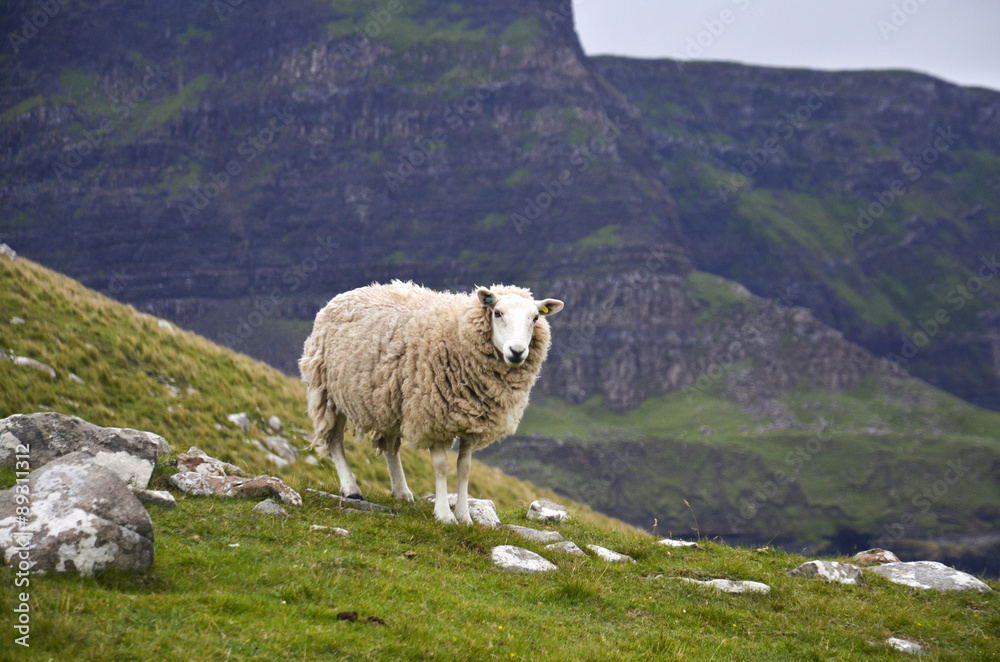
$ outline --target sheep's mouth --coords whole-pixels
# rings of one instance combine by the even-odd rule
[[[516,361],[504,355],[504,360],[506,364],[510,367],[518,367],[522,366],[525,362],[527,357],[524,357],[517,360]]]

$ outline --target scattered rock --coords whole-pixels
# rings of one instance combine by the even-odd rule
[[[590,544],[586,547],[594,552],[598,557],[610,563],[624,563],[628,562],[632,563],[636,563],[635,559],[631,557],[597,545]]]
[[[493,548],[491,554],[495,564],[506,570],[526,572],[544,572],[557,570],[556,566],[536,553],[513,545],[502,545]]]
[[[798,567],[788,572],[789,576],[805,578],[819,578],[826,582],[833,582],[858,586],[863,585],[863,578],[861,569],[855,565],[844,563],[821,560],[813,560],[802,564]]]
[[[287,439],[279,436],[268,436],[263,438],[263,444],[274,453],[285,460],[289,463],[294,462],[298,459],[299,453],[298,449],[293,446]]]
[[[737,594],[746,592],[761,593],[766,594],[770,592],[770,587],[763,583],[751,581],[738,581],[723,579],[715,579],[707,581],[696,580],[689,578],[677,578],[685,582],[714,588],[720,591]]]
[[[527,519],[548,523],[558,523],[570,518],[567,510],[564,506],[548,500],[536,500],[530,504],[527,514]]]
[[[187,452],[179,455],[176,460],[177,467],[180,472],[193,472],[206,475],[217,476],[245,476],[245,472],[239,467],[230,463],[213,458],[209,456],[197,447],[191,447]]]
[[[310,526],[310,529],[314,531],[325,531],[344,537],[350,537],[350,532],[346,529],[338,527],[332,527],[321,525],[314,525],[316,524]]]
[[[170,452],[169,444],[161,436],[148,432],[130,429],[99,427],[77,417],[69,417],[53,412],[30,414],[16,414],[0,421],[0,466],[14,467],[17,445],[29,447],[32,467],[40,468],[52,460],[76,452],[85,452],[93,456],[96,462],[116,472],[124,480],[139,489],[145,489],[158,458]]]
[[[83,385],[85,383],[84,380],[74,373],[68,373],[68,379],[73,382],[77,384]]]
[[[248,434],[250,423],[247,413],[241,412],[227,416],[227,420],[236,425],[244,434]]]
[[[918,655],[922,655],[923,651],[923,647],[921,645],[911,641],[894,637],[890,637],[884,642],[889,646],[901,652]]]
[[[389,507],[359,499],[348,499],[335,494],[310,488],[306,488],[306,492],[319,496],[333,500],[342,508],[346,510],[369,512],[374,512],[392,515],[393,511]]]
[[[286,467],[290,464],[289,461],[273,453],[264,446],[260,441],[254,440],[247,440],[248,443],[263,452],[266,459],[277,466],[278,468],[282,468]]]
[[[9,322],[12,325],[24,325],[26,321],[22,318],[15,316],[10,319]]]
[[[899,563],[900,559],[892,552],[879,548],[874,548],[869,550],[861,551],[854,555],[853,560],[859,565],[867,566],[872,565],[878,565],[890,563]]]
[[[311,455],[307,455],[304,459],[304,463],[314,466],[318,466],[319,462],[315,456]]]
[[[279,435],[282,435],[284,431],[283,424],[280,418],[276,415],[272,415],[268,420],[268,426]]]
[[[149,505],[154,505],[167,508],[171,508],[176,506],[176,501],[173,495],[169,491],[164,491],[137,489],[133,489],[133,494],[143,503]]]
[[[559,532],[551,531],[542,531],[526,527],[514,525],[506,525],[504,528],[526,539],[538,542],[545,543],[558,542],[563,540],[563,536]]]
[[[665,546],[681,548],[682,547],[699,548],[698,542],[691,542],[666,538],[659,541],[659,544],[665,545]]]
[[[492,500],[480,499],[469,497],[468,502],[470,515],[474,522],[489,528],[501,528],[502,524],[497,513],[495,506]],[[457,502],[457,493],[449,493],[449,506],[454,509]],[[436,500],[436,495],[431,495],[426,499],[433,504]]]
[[[947,591],[953,590],[962,591],[991,592],[991,588],[977,578],[938,562],[928,561],[891,563],[867,568],[868,571],[883,575],[893,582],[917,588]]]
[[[297,507],[302,505],[301,496],[277,477],[263,475],[252,477],[208,475],[192,471],[187,471],[169,476],[170,482],[183,492],[197,496],[218,496],[227,498],[238,497],[248,498],[277,497],[286,504]]]
[[[584,551],[572,541],[563,541],[561,542],[553,543],[546,545],[546,549],[550,549],[555,551],[559,551],[574,556],[585,557],[586,555]]]
[[[26,524],[18,524],[13,489],[0,493],[0,546],[5,563],[34,572],[75,572],[85,576],[107,569],[142,571],[151,567],[154,558],[153,527],[146,510],[125,484],[112,471],[93,463],[80,463],[78,458],[56,460],[31,473],[27,484],[32,498],[31,511]]]
[[[251,511],[260,515],[276,517],[282,519],[286,519],[291,516],[286,510],[279,505],[272,499],[268,498],[258,503]]]
[[[14,364],[21,366],[33,368],[47,373],[53,381],[57,381],[58,377],[56,371],[50,366],[37,360],[21,356],[12,355],[11,359]]]
[[[5,243],[0,243],[0,254],[12,261],[14,261],[17,259],[17,255],[15,251]]]

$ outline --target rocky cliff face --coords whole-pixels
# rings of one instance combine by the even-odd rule
[[[630,409],[652,394],[693,385],[705,370],[724,362],[734,396],[803,379],[840,389],[877,364],[810,319],[798,324],[782,309],[788,328],[773,337],[800,338],[803,352],[764,351],[766,336],[747,338],[742,330],[760,303],[726,308],[733,318],[703,320],[696,285],[712,285],[696,270],[717,272],[777,300],[794,285],[798,305],[881,356],[899,348],[899,333],[914,334],[928,277],[947,295],[950,274],[965,278],[998,218],[990,198],[960,210],[959,203],[991,189],[997,162],[996,96],[903,74],[839,75],[585,58],[578,43],[567,2],[537,0],[493,5],[295,0],[281,3],[125,3],[109,8],[84,2],[63,8],[32,34],[23,34],[2,72],[0,240],[104,292],[292,370],[314,312],[337,292],[387,278],[412,278],[434,287],[466,290],[478,283],[516,280],[569,302],[541,388],[575,403],[601,394],[615,410]],[[990,405],[1000,372],[993,290],[984,289],[906,366],[971,399]],[[872,227],[851,246],[841,239],[855,202],[891,189],[890,175],[907,176],[897,154],[917,154],[948,125],[961,136],[917,184],[948,193],[940,204],[924,194],[902,196],[891,212],[907,221]],[[781,366],[740,374],[726,357],[752,346]],[[20,34],[36,5],[14,1],[0,10],[3,32]],[[759,148],[765,152],[746,181],[731,178]]]

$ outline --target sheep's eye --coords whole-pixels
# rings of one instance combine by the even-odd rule
[[[536,323],[538,319],[539,316],[537,315],[535,315],[533,319],[533,323]]]
[[[498,319],[502,317],[502,313],[500,311],[496,310],[494,312],[494,317]]]

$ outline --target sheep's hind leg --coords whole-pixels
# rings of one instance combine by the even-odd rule
[[[338,414],[332,430],[328,434],[327,448],[330,458],[334,464],[338,475],[341,496],[352,499],[362,500],[363,498],[354,475],[349,466],[345,455],[343,443],[344,431],[346,424],[346,415]]]
[[[444,447],[435,447],[430,450],[435,477],[436,493],[434,512],[435,519],[445,524],[457,524],[456,518],[449,505],[449,497],[447,487],[447,453]]]
[[[399,443],[397,438],[393,444],[389,444],[384,452],[390,479],[392,492],[392,496],[399,501],[412,503],[414,499],[413,495],[407,484],[399,454]],[[392,450],[396,452],[389,452]]]
[[[458,483],[457,499],[454,514],[458,523],[470,525],[473,523],[469,512],[468,497],[468,485],[471,468],[471,458],[472,452],[469,444],[464,440],[460,440],[460,448],[457,461]]]

